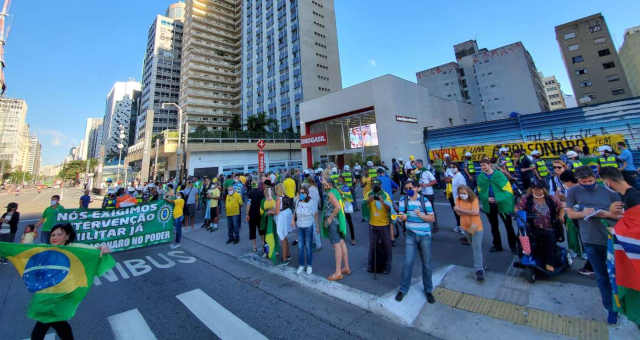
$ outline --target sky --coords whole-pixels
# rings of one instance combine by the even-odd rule
[[[114,82],[132,79],[140,80],[148,29],[156,14],[163,14],[172,0],[116,0],[102,1],[68,0],[63,2],[38,0],[12,2],[9,21],[11,28],[5,49],[7,97],[26,99],[28,106],[27,121],[34,133],[40,137],[42,145],[42,164],[59,164],[72,146],[78,145],[83,137],[87,118],[104,116],[106,96]],[[436,0],[405,0],[401,1],[375,0],[335,0],[343,88],[386,74],[393,74],[414,82],[418,71],[454,61],[453,44],[476,38],[480,48],[494,49],[520,40],[531,54],[538,69],[546,75],[556,75],[565,92],[573,93],[555,37],[554,26],[600,12],[604,15],[617,48],[622,44],[624,29],[640,24],[640,0],[597,1],[593,0],[539,1],[504,0],[481,1],[473,0],[444,1]]]

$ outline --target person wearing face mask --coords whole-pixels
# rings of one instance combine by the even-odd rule
[[[35,224],[36,228],[40,228],[39,232],[40,238],[41,243],[49,243],[50,233],[51,229],[56,223],[57,213],[62,211],[65,208],[59,203],[60,199],[60,195],[52,195],[50,202],[50,206],[45,209],[40,220]]]
[[[580,220],[580,234],[588,260],[593,268],[601,295],[604,308],[608,311],[608,322],[614,325],[617,321],[617,313],[613,310],[612,301],[612,288],[608,277],[606,261],[607,253],[607,224],[612,224],[622,216],[609,211],[612,204],[621,200],[619,194],[607,189],[601,185],[597,184],[595,175],[590,167],[584,166],[576,169],[575,174],[579,184],[568,190],[566,208],[569,218]]]
[[[226,243],[228,244],[232,243],[237,244],[239,243],[239,233],[241,225],[240,211],[243,201],[241,195],[234,190],[233,186],[229,186],[227,189],[227,193],[225,201],[225,206],[227,219],[228,233],[228,239]]]
[[[461,227],[460,219],[460,215],[456,212],[455,207],[455,202],[458,197],[458,189],[462,186],[466,186],[467,184],[465,178],[459,170],[457,163],[449,163],[448,167],[448,171],[451,176],[451,192],[448,196],[448,199],[456,220],[456,228],[454,228],[454,232],[463,233]]]
[[[484,233],[482,221],[480,215],[479,201],[473,190],[467,186],[460,186],[457,190],[458,193],[454,210],[461,216],[461,226],[465,233],[467,244],[472,245],[473,259],[473,265],[476,272],[476,281],[484,281],[484,266],[482,248],[482,242]]]
[[[313,206],[317,203],[312,200],[308,190],[308,186],[306,184],[301,188],[295,207],[295,211],[293,218],[292,225],[298,229],[298,261],[299,265],[297,270],[297,274],[301,274],[305,269],[307,274],[312,274],[312,247],[313,233],[314,217],[317,207]]]
[[[377,271],[377,263],[384,264],[384,274],[389,274],[391,270],[392,251],[391,232],[390,228],[392,209],[391,201],[389,196],[382,188],[380,181],[377,179],[373,179],[372,184],[372,189],[367,198],[368,208],[370,213],[369,220],[369,247],[368,270],[370,272]],[[384,258],[375,258],[376,248],[379,242],[384,248]]]

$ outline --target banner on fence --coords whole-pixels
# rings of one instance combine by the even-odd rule
[[[65,209],[57,214],[57,223],[70,223],[76,232],[77,236],[76,242],[93,245],[106,245],[114,251],[120,251],[148,246],[156,244],[170,242],[173,238],[173,206],[166,201],[161,200],[131,207],[110,210],[104,209]]]
[[[530,154],[533,150],[539,150],[545,159],[557,159],[563,154],[577,146],[582,150],[587,146],[590,154],[596,153],[599,146],[608,145],[617,151],[617,143],[624,140],[624,136],[619,134],[609,134],[607,135],[593,136],[575,139],[571,139],[509,143],[501,144],[473,145],[446,147],[437,149],[433,148],[429,151],[430,160],[439,159],[443,159],[445,153],[451,156],[452,161],[462,161],[466,152],[471,152],[473,161],[478,161],[485,157],[489,158],[498,157],[500,148],[505,147],[509,148],[509,155],[515,150],[523,150],[526,154]]]

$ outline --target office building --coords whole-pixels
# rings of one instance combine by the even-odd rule
[[[185,19],[183,32],[179,103],[183,110],[190,132],[202,126],[208,130],[226,130],[232,116],[241,114],[241,12],[242,0],[186,0],[185,5]]]
[[[99,146],[102,138],[102,126],[103,118],[88,118],[86,123],[85,134],[82,143],[81,159],[85,160],[98,157],[99,150]]]
[[[428,88],[431,95],[451,100],[457,100],[473,105],[475,114],[482,120],[491,120],[507,118],[514,112],[522,114],[544,111],[548,111],[548,106],[542,83],[540,79],[533,59],[522,43],[518,42],[491,50],[479,49],[475,39],[454,45],[454,50],[456,61],[416,73],[418,85]]]
[[[556,36],[569,76],[574,93],[580,106],[597,104],[610,101],[624,99],[631,96],[630,89],[624,72],[604,17],[600,13],[563,24],[555,27]]]
[[[132,109],[135,110],[134,96],[136,91],[140,91],[141,87],[140,83],[134,80],[130,80],[125,82],[116,82],[107,95],[105,114],[103,119],[102,144],[105,148],[105,156],[109,159],[117,159],[119,154],[118,144],[122,141],[123,147],[123,154],[125,154],[128,146],[128,137],[130,124],[130,120]],[[120,138],[121,129],[125,132],[124,138]]]
[[[142,93],[139,113],[135,124],[135,142],[142,140],[145,136],[145,127],[147,110],[154,110],[152,133],[156,135],[165,129],[177,129],[178,116],[177,109],[173,107],[164,109],[160,106],[165,102],[178,103],[179,99],[181,57],[182,49],[183,26],[185,3],[176,3],[169,6],[165,15],[157,15],[148,31],[147,43],[142,76]]]
[[[337,37],[334,0],[310,0],[306,1],[294,0],[245,0],[242,9],[243,45],[242,97],[244,120],[253,115],[264,113],[266,117],[277,121],[280,130],[297,130],[300,124],[300,103],[317,98],[341,89],[342,85]]]
[[[551,76],[545,77],[542,73],[538,73],[543,84],[546,98],[549,106],[549,110],[552,111],[567,108],[561,87],[555,76]]]
[[[578,106],[574,95],[570,94],[563,93],[563,97],[565,102],[566,108],[573,108]]]
[[[627,78],[632,97],[640,96],[640,26],[635,27],[625,30],[624,41],[619,51],[619,57]]]
[[[30,138],[29,158],[27,168],[26,166],[26,171],[34,176],[38,175],[40,171],[41,157],[41,149],[42,147],[37,136],[33,135]]]
[[[22,169],[24,164],[25,149],[28,149],[27,142],[24,138],[24,132],[29,130],[26,123],[27,108],[27,104],[23,99],[0,98],[0,161],[6,161],[11,169]]]

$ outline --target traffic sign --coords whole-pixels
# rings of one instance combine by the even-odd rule
[[[258,153],[258,172],[260,173],[264,173],[265,171],[265,164],[264,153],[261,149]]]
[[[262,150],[264,149],[266,144],[264,140],[263,141],[262,139],[257,142],[258,149]]]

